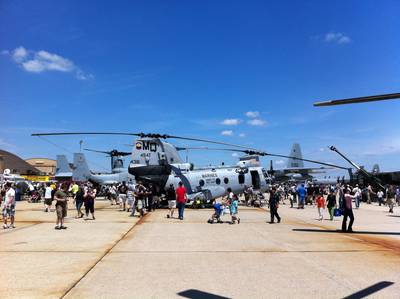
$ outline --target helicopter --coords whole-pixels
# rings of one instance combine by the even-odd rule
[[[384,185],[400,185],[400,171],[388,172],[380,172],[379,165],[375,164],[373,167],[372,172],[367,172],[364,168],[359,166],[355,163],[349,159],[334,146],[330,146],[329,149],[337,153],[338,154],[349,163],[357,169],[355,176],[359,184],[362,185],[371,184],[381,189],[385,190]]]
[[[273,154],[244,146],[204,139],[153,133],[123,133],[101,132],[78,132],[76,133],[36,133],[31,136],[52,136],[75,135],[122,135],[139,137],[134,143],[132,151],[132,159],[128,167],[128,173],[134,177],[136,182],[140,181],[153,184],[159,188],[160,193],[164,193],[168,186],[172,185],[176,188],[179,182],[183,183],[187,191],[189,206],[196,200],[201,200],[204,202],[209,202],[213,199],[223,196],[227,193],[227,189],[231,188],[234,193],[243,193],[246,186],[253,185],[254,189],[263,192],[268,190],[272,180],[265,168],[249,163],[243,163],[233,166],[225,166],[195,169],[191,163],[184,162],[179,155],[177,148],[165,139],[175,139],[209,143],[233,147],[231,148],[215,149],[218,150],[240,152],[247,155],[272,156],[295,159],[320,164],[327,166],[346,169],[346,168],[327,163],[289,156]]]

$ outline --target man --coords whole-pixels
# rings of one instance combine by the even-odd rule
[[[128,188],[125,181],[123,181],[121,185],[120,185],[118,189],[119,195],[119,201],[123,212],[124,211],[126,210],[126,206],[127,194]]]
[[[361,197],[361,190],[358,185],[357,183],[356,186],[353,190],[353,192],[355,196],[355,203],[356,209],[358,209],[360,205]]]
[[[47,183],[47,185],[45,189],[44,200],[45,212],[49,212],[51,208],[53,198],[52,193],[53,190],[49,183]]]
[[[370,204],[371,204],[371,197],[374,193],[375,194],[373,190],[371,185],[368,185],[367,190],[367,203]]]
[[[173,184],[170,184],[170,185],[166,192],[166,197],[168,201],[169,214],[168,212],[167,217],[168,218],[173,218],[174,211],[176,207],[176,196],[175,189]]]
[[[63,225],[64,223],[64,219],[67,215],[67,208],[68,202],[67,195],[68,185],[64,183],[59,190],[56,191],[54,195],[54,199],[56,200],[56,208],[57,220],[55,228],[56,230],[67,229],[67,227]]]
[[[144,215],[145,203],[146,191],[147,191],[140,181],[138,181],[135,187],[134,196],[135,196],[135,200],[134,205],[132,208],[131,216],[133,217],[137,207],[140,207],[140,215],[139,217]]]
[[[307,194],[307,191],[303,184],[301,184],[301,185],[297,190],[297,192],[299,196],[299,200],[297,209],[304,209],[305,198]]]
[[[73,197],[75,197],[75,196],[78,191],[80,187],[79,186],[75,181],[71,187],[71,192]]]
[[[185,187],[184,187],[182,182],[179,182],[179,185],[177,189],[176,190],[176,196],[178,211],[180,221],[181,220],[183,220],[183,218],[184,210],[187,199],[187,195]]]
[[[279,223],[281,222],[281,218],[278,213],[279,201],[280,198],[278,192],[277,194],[276,189],[277,188],[273,187],[270,192],[269,205],[271,219],[269,223],[272,224],[274,223],[275,216],[277,219],[277,223]]]
[[[355,196],[350,194],[350,190],[346,189],[345,190],[343,210],[342,232],[353,232],[352,227],[352,226],[354,222],[354,216],[352,208],[352,200],[355,199]],[[350,222],[348,228],[347,227],[347,220],[348,216],[350,218]]]
[[[154,201],[155,189],[152,183],[149,183],[147,190],[147,211],[150,212],[155,210],[154,205]]]
[[[330,220],[333,221],[334,217],[334,210],[337,204],[336,201],[336,195],[334,193],[333,189],[330,189],[329,194],[327,198],[327,208],[330,216]]]
[[[393,210],[395,201],[396,191],[395,186],[390,185],[387,189],[387,204],[389,208],[389,213],[393,213]]]
[[[12,182],[7,182],[5,187],[5,196],[3,204],[3,229],[11,228],[15,228],[14,224],[15,212],[15,195],[16,193],[12,186]],[[9,218],[10,216],[10,226],[8,226],[7,221],[8,216]]]

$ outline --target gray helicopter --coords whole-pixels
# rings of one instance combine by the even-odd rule
[[[197,199],[208,202],[215,198],[225,195],[230,187],[234,193],[243,193],[246,186],[252,185],[254,189],[264,193],[268,189],[271,183],[271,177],[264,167],[256,165],[250,161],[245,161],[234,166],[226,166],[195,169],[191,163],[184,162],[179,155],[177,148],[164,140],[169,139],[175,139],[202,142],[233,147],[231,148],[215,149],[218,150],[240,152],[247,155],[270,156],[289,158],[320,164],[332,167],[341,167],[332,164],[289,156],[283,155],[273,154],[239,145],[215,141],[196,138],[169,135],[137,133],[107,133],[84,132],[80,133],[48,133],[32,134],[32,136],[80,135],[122,135],[139,137],[134,144],[132,152],[132,159],[128,167],[128,173],[134,177],[136,181],[142,181],[146,183],[151,183],[157,186],[162,194],[171,183],[176,188],[179,182],[183,182],[188,194],[188,198],[191,204]]]

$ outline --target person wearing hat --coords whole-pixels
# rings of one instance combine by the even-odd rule
[[[15,228],[14,224],[15,210],[15,202],[16,204],[15,197],[16,193],[11,182],[7,182],[5,186],[5,195],[3,205],[3,227],[4,229],[11,228]],[[7,221],[8,216],[9,218],[10,216],[10,226],[8,226]]]

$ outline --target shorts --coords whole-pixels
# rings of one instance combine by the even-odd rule
[[[57,203],[56,205],[56,209],[57,217],[60,218],[65,218],[67,215],[67,205],[63,203]]]
[[[123,203],[125,203],[127,199],[127,195],[125,194],[119,194],[119,201]]]
[[[50,198],[45,198],[44,201],[45,204],[51,206],[52,204],[52,199]]]
[[[10,205],[12,206],[4,207],[2,213],[3,211],[3,217],[5,217],[10,216],[10,217],[15,215],[15,205]]]
[[[169,200],[168,203],[168,208],[171,209],[176,208],[176,200]]]

